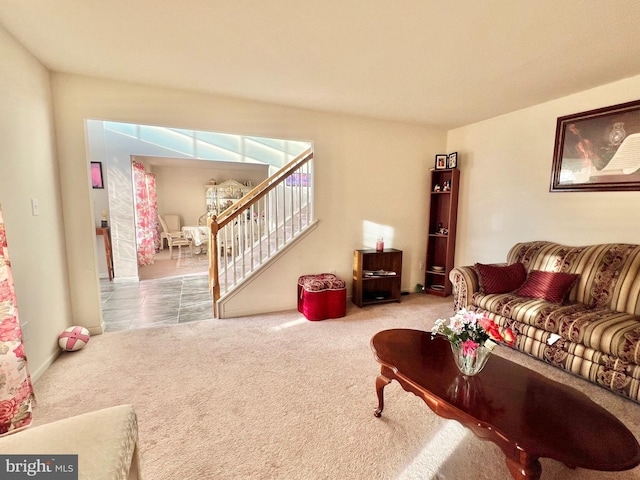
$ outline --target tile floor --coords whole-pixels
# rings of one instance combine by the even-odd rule
[[[115,283],[105,279],[100,280],[101,290],[101,298],[105,331],[109,332],[162,325],[170,325],[208,319],[213,319],[212,297],[208,290],[208,274],[201,274],[144,280],[137,283]]]

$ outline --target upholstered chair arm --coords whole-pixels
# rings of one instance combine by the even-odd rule
[[[468,306],[473,294],[479,290],[479,283],[476,269],[472,266],[462,266],[460,267],[456,267],[450,271],[449,278],[452,283],[454,300],[454,312]]]
[[[5,437],[0,438],[0,451],[4,454],[35,454],[40,455],[77,454],[79,471],[76,478],[98,480],[140,480],[142,476],[140,465],[140,455],[138,447],[138,428],[137,417],[132,405],[119,405],[32,427]]]

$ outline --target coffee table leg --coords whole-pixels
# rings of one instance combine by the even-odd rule
[[[541,476],[542,468],[538,458],[532,458],[523,453],[523,458],[519,461],[506,457],[506,464],[513,478],[517,480],[539,480]]]
[[[378,408],[375,410],[374,415],[376,417],[380,417],[384,406],[383,391],[385,386],[389,384],[392,381],[380,373],[376,379],[376,390],[378,398]]]

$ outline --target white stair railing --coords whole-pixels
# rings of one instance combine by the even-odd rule
[[[211,229],[209,245],[209,284],[214,297],[214,316],[217,316],[217,304],[221,297],[231,291],[278,253],[306,229],[314,221],[313,204],[313,152],[307,150],[274,175],[260,184],[238,202],[217,216],[213,216],[209,221]]]

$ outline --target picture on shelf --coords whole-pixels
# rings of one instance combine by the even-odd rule
[[[446,169],[447,167],[447,160],[448,156],[445,154],[437,154],[435,157],[435,169]]]
[[[450,153],[447,157],[447,167],[448,169],[452,169],[457,168],[458,162],[458,156],[457,152],[452,152],[454,153]]]

